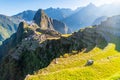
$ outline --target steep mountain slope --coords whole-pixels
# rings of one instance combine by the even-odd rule
[[[63,79],[76,80],[82,79],[83,80],[89,80],[87,79],[96,80],[96,79],[100,80],[104,79],[105,80],[116,80],[120,78],[119,66],[120,62],[119,63],[120,56],[118,51],[120,51],[120,35],[119,31],[120,20],[120,16],[118,15],[119,16],[115,16],[107,18],[108,19],[104,21],[100,24],[96,26],[92,27],[91,28],[93,30],[93,28],[96,28],[95,31],[103,36],[108,43],[115,43],[113,44],[109,44],[106,48],[102,50],[96,47],[91,51],[86,54],[81,52],[79,54],[73,55],[71,57],[71,55],[67,53],[67,59],[65,54],[63,57],[64,58],[57,58],[53,60],[49,66],[36,72],[34,72],[34,75],[27,75],[25,80],[31,80],[29,79],[36,80],[42,79],[49,80],[59,80]],[[87,66],[89,67],[83,66],[86,64],[87,60],[92,60],[90,59],[94,60],[94,64],[91,66]],[[83,41],[87,42],[92,37],[83,35],[84,39]],[[90,34],[94,31],[91,31],[90,32],[90,27],[85,33],[85,31],[83,28],[84,34]],[[56,59],[57,59],[57,64],[55,63]],[[96,34],[95,32],[94,34]],[[73,51],[72,53],[74,53]],[[82,29],[81,30],[82,32]]]
[[[73,14],[70,16],[64,19],[63,22],[64,22],[68,25],[66,26],[69,26],[73,31],[78,30],[82,27],[89,26],[94,22],[94,20],[100,16],[99,12],[100,12],[99,8],[94,5],[95,4],[90,3],[90,4],[85,7],[84,7],[74,14]]]
[[[50,28],[48,29],[54,30],[52,23],[52,19],[47,16],[42,9],[41,9],[37,11],[33,19],[34,22],[39,26],[40,26],[41,29],[45,29],[43,30]]]
[[[87,53],[83,52],[79,52],[79,53],[75,55],[70,55],[69,53],[65,53],[69,55],[66,58],[65,55],[60,57],[61,58],[56,58],[57,59],[57,63],[55,63],[55,59],[50,63],[50,65],[45,68],[38,70],[40,71],[34,72],[34,75],[27,75],[25,80],[114,80],[118,80],[120,78],[116,76],[116,78],[114,79],[114,75],[117,73],[119,73],[120,68],[119,69],[120,63],[120,52],[118,52],[115,50],[115,46],[114,44],[110,44],[102,50],[97,47],[94,48],[94,49]],[[90,66],[85,66],[87,60],[92,60],[90,59],[94,60],[94,64]],[[117,75],[120,76],[119,74]]]
[[[2,44],[2,40],[3,41],[11,35],[7,32],[7,30],[1,26],[0,27],[0,44]]]
[[[94,25],[98,25],[102,23],[100,22],[106,21],[108,17],[104,16],[98,18],[91,24]]]
[[[0,36],[0,41],[2,41],[9,37],[11,35],[16,32],[17,28],[18,25],[20,21],[19,20],[8,16],[2,15],[0,15],[0,34],[1,38]]]
[[[120,26],[119,28],[120,22],[120,16],[119,15],[117,16],[110,17],[105,21],[104,21],[100,24],[96,26],[97,28],[98,33],[100,33],[103,37],[104,35],[104,37],[108,42],[115,43],[116,44],[116,48],[119,52],[120,50]]]
[[[33,26],[26,26],[28,25],[24,23],[24,25],[26,28],[27,29],[23,29],[21,25],[21,29],[25,30],[22,33],[20,32],[23,30],[18,30],[18,31],[15,35],[17,36],[14,39],[14,40],[9,41],[9,45],[14,43],[14,47],[11,47],[11,45],[7,51],[7,54],[3,59],[1,62],[0,69],[0,79],[3,80],[9,79],[10,80],[23,80],[23,79],[28,73],[31,74],[35,71],[42,68],[46,67],[54,58],[58,57],[64,53],[72,52],[72,50],[82,51],[80,50],[86,47],[88,48],[88,51],[91,47],[94,48],[98,43],[96,43],[89,45],[89,43],[85,44],[81,39],[82,37],[77,38],[79,37],[77,36],[82,36],[82,33],[74,34],[75,35],[67,38],[60,38],[60,34],[59,36],[58,32],[55,36],[55,32],[50,34],[51,33],[47,34],[48,31],[42,32],[34,31],[30,29]],[[102,41],[101,42],[104,41],[104,39],[102,40],[103,39],[101,37],[97,35],[96,38],[96,40],[100,40],[101,39]],[[95,43],[94,38],[91,38],[89,42],[93,39],[93,40]],[[4,51],[6,51],[6,48],[4,48]],[[45,41],[43,41],[47,39],[49,40]],[[25,32],[28,32],[26,35]],[[56,38],[59,40],[55,40]],[[23,24],[22,22],[20,25]],[[16,42],[19,41],[19,43]],[[101,44],[100,42],[99,44],[99,45]],[[21,36],[20,33],[22,34]],[[93,35],[92,33],[91,36]],[[13,38],[12,36],[11,39]],[[51,40],[52,38],[53,40]],[[18,44],[15,44],[16,43]],[[8,66],[10,67],[7,67]]]
[[[57,30],[62,33],[68,33],[69,30],[64,23],[61,22],[50,18],[45,14],[43,10],[39,9],[35,15],[33,22],[28,25],[30,25],[34,27],[34,25],[39,26],[39,29],[36,30],[41,32],[41,30],[48,30],[54,31],[52,30]],[[0,48],[6,48],[6,50],[0,49],[1,56],[2,54],[6,54],[9,50],[10,46],[12,49],[12,45],[14,47],[19,41],[18,39],[17,42],[15,42],[16,38],[15,40],[16,34],[14,34],[11,36],[12,37],[3,42],[3,45],[5,45]],[[21,26],[21,25],[22,24],[18,25]],[[9,40],[10,43],[8,43]],[[19,27],[18,30],[19,32]],[[47,32],[50,33],[49,31]],[[22,32],[18,33],[19,34]],[[6,46],[7,44],[7,48]]]
[[[15,15],[11,16],[13,17],[17,17],[21,19],[24,19],[25,21],[29,21],[33,20],[34,14],[35,16],[36,11],[30,10],[26,10],[28,11],[24,11]]]
[[[38,65],[40,65],[35,67],[37,68],[34,68],[32,66],[31,61],[30,64],[26,65],[25,66],[26,62],[24,64],[24,60],[25,62],[27,58],[23,58],[26,56],[29,58],[31,57],[28,57],[31,55],[28,54],[27,54],[30,50],[30,54],[35,53],[36,53],[38,47],[39,49],[40,47],[40,45],[39,44],[48,38],[56,37],[60,38],[59,37],[60,34],[58,32],[51,30],[42,30],[39,32],[38,30],[41,28],[36,25],[28,25],[27,23],[23,22],[22,23],[21,22],[17,31],[17,33],[13,34],[10,38],[4,41],[2,46],[0,48],[3,48],[1,49],[0,49],[1,53],[0,51],[1,55],[2,55],[3,52],[3,55],[7,54],[6,59],[10,59],[8,61],[10,60],[10,64],[9,62],[4,62],[4,58],[0,68],[0,72],[3,72],[1,71],[5,70],[5,74],[3,73],[4,74],[0,74],[1,75],[0,79],[3,80],[9,79],[10,80],[23,80],[24,75],[28,72],[32,73],[32,70],[29,70],[32,68],[33,68],[33,70],[33,71],[37,69],[40,68],[40,67],[42,63],[37,62],[39,63],[34,65],[33,66]],[[9,66],[11,66],[12,69],[9,69],[11,68],[4,65],[5,64]],[[44,51],[44,46],[43,48],[41,43],[42,50]],[[11,59],[7,58],[10,57],[11,57]],[[22,59],[23,61],[23,62],[21,61]],[[29,67],[31,68],[27,69]],[[28,56],[26,55],[30,55],[29,56]],[[9,71],[8,73],[7,70]],[[13,70],[11,71],[8,70]],[[25,52],[25,56],[24,54]],[[44,65],[46,65],[45,63]],[[3,75],[3,77],[1,76]],[[24,70],[25,69],[27,70]]]
[[[83,52],[86,50],[82,50],[84,51],[79,53],[80,54],[73,55],[69,53],[68,53],[62,57],[54,59],[48,67],[41,69],[38,71],[34,72],[34,75],[27,75],[25,80],[37,80],[41,79],[50,80],[61,80],[63,79],[68,80],[66,79],[73,80],[79,80],[79,79],[83,80],[87,80],[89,79],[94,80],[98,79],[96,80],[116,80],[120,78],[119,66],[120,62],[120,55],[118,51],[120,51],[120,37],[119,30],[120,20],[120,16],[114,16],[109,18],[105,21],[104,21],[100,24],[96,26],[90,28],[82,29],[80,30],[84,32],[83,35],[84,33],[82,40],[83,38],[83,43],[84,41],[91,47],[90,42],[87,43],[87,41],[92,41],[94,41],[89,39],[94,37],[87,34],[97,33],[102,35],[108,43],[113,43],[115,44],[110,44],[105,48],[102,50],[98,48],[97,49],[98,44],[92,51],[91,49],[87,47],[87,49],[90,49],[91,51],[86,54],[85,53],[87,52]],[[94,60],[94,64],[90,66],[85,66],[87,60]],[[77,53],[75,52],[77,51],[70,52],[74,54]],[[99,42],[98,40],[97,40],[93,42]],[[91,42],[91,44],[95,44],[93,43]],[[56,62],[57,59],[57,64]],[[103,41],[99,41],[101,42]],[[86,30],[88,31],[85,31]],[[95,30],[95,33],[94,32]]]
[[[101,47],[99,48],[104,48],[107,44],[105,40],[101,35],[97,33],[95,28],[87,28],[75,33],[68,37],[62,37],[61,34],[55,31],[48,28],[49,29],[41,29],[41,26],[39,26],[36,24],[35,23],[30,25],[24,22],[21,22],[18,29],[16,33],[11,36],[12,37],[4,41],[2,46],[0,46],[0,52],[2,56],[4,55],[3,59],[1,60],[0,69],[0,80],[8,80],[6,79],[13,80],[23,80],[24,77],[28,74],[32,74],[33,72],[45,67],[49,65],[51,61],[55,58],[60,57],[60,55],[64,55],[64,53],[69,53],[73,51],[73,50],[80,51],[84,48],[86,48],[86,51],[90,51],[92,49],[96,46]]]
[[[17,32],[12,35],[9,39],[5,40],[1,46],[0,47],[0,80],[22,80],[26,77],[26,79],[30,80],[31,79],[35,80],[38,79],[51,79],[55,80],[55,78],[62,79],[69,79],[69,78],[73,80],[78,79],[82,79],[82,75],[84,77],[83,79],[99,79],[108,78],[117,71],[119,70],[119,58],[120,56],[117,51],[119,51],[119,43],[120,37],[119,33],[120,17],[118,16],[114,16],[101,23],[101,24],[96,26],[84,28],[85,29],[80,29],[79,31],[74,33],[67,37],[66,36],[66,35],[63,36],[60,32],[64,31],[65,33],[65,24],[59,21],[50,18],[45,14],[43,10],[39,9],[35,15],[32,23],[21,22],[19,25]],[[85,59],[91,59],[95,60],[95,65],[88,67],[83,66],[87,60]],[[31,76],[27,74],[32,74],[40,69],[47,67],[48,65],[48,68],[41,70],[40,71],[38,75],[32,76]],[[105,48],[109,42],[114,43],[115,43],[116,47],[115,46],[110,44],[107,48]],[[58,27],[61,27],[63,30],[58,32],[56,31]],[[80,53],[84,52],[86,53],[88,52],[90,54],[76,54],[80,52]],[[62,61],[60,66],[58,61],[57,63],[57,58],[59,62],[59,60],[64,60]],[[55,64],[50,64],[53,60],[54,60]],[[51,69],[49,72],[49,64]],[[56,68],[60,68],[59,72]],[[67,56],[66,60],[63,59]],[[94,47],[99,47],[100,49],[96,48]],[[60,58],[60,57],[64,56],[64,58]],[[74,56],[69,56],[71,55],[76,55]],[[87,78],[84,76],[88,76],[88,78]],[[69,53],[70,54],[65,54],[65,53]],[[111,65],[115,65],[116,66],[111,66]],[[56,67],[54,70],[54,66]],[[104,76],[103,72],[105,72]],[[103,49],[105,50],[100,50]],[[111,70],[106,70],[109,69]],[[57,77],[60,76],[59,78]]]

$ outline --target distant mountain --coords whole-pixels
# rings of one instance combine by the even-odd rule
[[[98,18],[93,22],[92,26],[93,25],[97,25],[106,20],[107,20],[107,17],[105,16],[103,16]]]
[[[109,17],[115,15],[119,15],[120,13],[119,9],[120,7],[119,5],[113,4],[109,4],[103,5],[99,7],[97,7],[93,4],[92,3],[88,4],[89,5],[83,7],[79,7],[75,10],[68,9],[64,8],[49,8],[44,10],[46,14],[50,17],[54,19],[59,20],[63,22],[70,28],[74,31],[78,30],[83,27],[90,26],[94,24],[95,25],[101,22],[102,20],[103,18],[104,20],[103,16],[107,16]],[[31,21],[32,20],[34,15],[35,15],[36,11],[28,10],[29,11],[25,11],[15,15],[12,17],[17,17],[23,19],[27,21]]]
[[[34,14],[35,16],[36,11],[31,10],[27,10],[27,11],[22,12],[12,16],[12,17],[16,17],[20,19],[24,19],[25,21],[29,21],[33,20]]]
[[[48,16],[52,18],[57,20],[61,20],[69,16],[75,12],[70,9],[64,8],[49,8],[44,10]]]
[[[91,3],[86,6],[84,7],[81,7],[75,10],[76,11],[78,11],[69,16],[64,19],[63,22],[67,24],[68,27],[69,25],[69,29],[70,28],[74,31],[78,30],[83,27],[89,26],[96,25],[100,23],[102,23],[100,22],[106,20],[107,17],[106,16],[110,17],[115,15],[119,15],[120,14],[119,7],[120,9],[120,5],[114,4],[109,4],[103,5],[99,7],[97,7],[93,4]]]
[[[90,4],[85,7],[84,7],[74,14],[73,14],[70,16],[64,19],[63,22],[65,22],[67,25],[68,26],[74,31],[80,29],[82,27],[89,26],[93,23],[95,19],[99,17],[100,15],[98,10],[100,9],[93,4],[91,2]]]
[[[116,44],[116,50],[120,51],[120,15],[116,16],[114,16],[107,18],[108,19],[102,22],[100,23],[102,24],[96,25],[97,29],[96,31],[102,35],[106,40],[107,42]]]
[[[57,20],[61,20],[69,16],[73,13],[75,12],[70,9],[64,8],[49,8],[44,10],[47,15],[52,18]],[[29,21],[33,20],[34,14],[35,16],[36,11],[30,10],[26,10],[28,11],[24,11],[15,15],[13,15],[13,17],[17,17],[21,19],[24,19],[25,21]]]
[[[91,2],[90,4],[84,7],[80,7],[73,11],[74,10],[63,8],[49,8],[44,10],[46,14],[50,17],[54,19],[59,20],[67,24],[67,26],[73,30],[73,31],[76,30],[77,30],[82,27],[88,26],[92,24],[96,18],[101,17],[99,14],[100,11],[97,11],[100,9],[93,4]],[[15,15],[12,17],[17,17],[21,19],[24,19],[26,21],[31,21],[33,18],[36,12],[37,11],[28,10],[23,12],[22,12]]]
[[[0,42],[4,40],[10,36],[14,33],[16,32],[19,22],[20,22],[19,19],[7,16],[3,15],[0,15]]]
[[[108,32],[116,36],[119,36],[120,38],[120,15],[116,16],[115,16],[107,18],[108,19],[102,22],[100,22],[102,23],[96,26],[101,30],[105,32]]]

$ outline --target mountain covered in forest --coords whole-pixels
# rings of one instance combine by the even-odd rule
[[[15,18],[3,15],[0,15],[0,43],[11,36],[12,34],[16,32],[18,25],[20,21],[18,18]]]

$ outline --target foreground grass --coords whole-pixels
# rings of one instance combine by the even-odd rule
[[[28,75],[25,80],[119,80],[120,78],[120,53],[115,50],[115,46],[114,44],[110,44],[103,50],[102,50],[98,48],[97,47],[92,50],[91,51],[87,53],[81,52],[79,54],[73,55],[70,56],[65,58],[63,57],[57,59],[58,63],[56,65],[54,59],[49,66],[45,68],[40,70],[33,75]],[[94,60],[94,64],[90,66],[83,66],[85,65],[87,60],[91,60],[90,59]]]

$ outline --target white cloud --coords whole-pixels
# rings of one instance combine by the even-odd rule
[[[116,4],[120,3],[120,0],[91,0],[91,3],[92,2],[98,6],[105,4],[107,4],[118,3]],[[90,0],[89,0],[89,1],[90,1]]]

